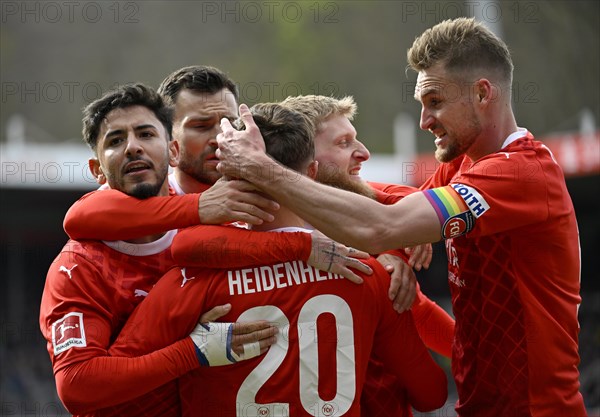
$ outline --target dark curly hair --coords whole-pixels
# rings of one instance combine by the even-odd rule
[[[135,83],[121,86],[108,92],[100,98],[86,106],[83,111],[83,128],[82,132],[84,141],[96,152],[98,136],[102,122],[111,111],[118,108],[125,108],[133,106],[143,106],[149,109],[163,125],[168,135],[168,140],[171,140],[172,128],[172,119],[173,113],[172,108],[166,105],[162,97],[153,89],[143,84]]]

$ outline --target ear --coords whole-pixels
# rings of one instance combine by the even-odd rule
[[[307,169],[307,176],[312,179],[315,180],[317,176],[318,168],[318,161],[314,160],[309,165]]]
[[[487,79],[483,78],[478,80],[475,84],[474,95],[474,99],[475,103],[485,106],[491,103],[495,99],[496,87]]]
[[[98,159],[96,158],[90,158],[88,161],[89,168],[92,175],[96,178],[97,182],[101,185],[105,184],[107,180],[102,170],[102,168]]]
[[[171,167],[175,167],[178,165],[179,159],[179,144],[176,140],[172,140],[168,142],[169,164]]]

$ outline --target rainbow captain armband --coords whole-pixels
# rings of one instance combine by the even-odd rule
[[[465,234],[469,232],[473,229],[475,222],[475,217],[466,202],[456,189],[452,186],[443,187],[426,190],[423,193],[434,209],[440,221],[442,227],[441,234],[443,239],[448,239],[457,237]]]

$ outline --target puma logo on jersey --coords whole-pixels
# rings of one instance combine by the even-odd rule
[[[72,270],[79,265],[75,264],[69,269],[62,265],[59,268],[59,272],[65,272],[68,276],[70,280],[72,277]]]
[[[181,273],[183,278],[181,286],[182,288],[186,283],[187,282],[196,278],[196,277],[187,278],[186,273],[186,268],[181,268]]]
[[[135,297],[144,297],[148,296],[148,292],[145,291],[140,289],[135,289],[134,294]]]

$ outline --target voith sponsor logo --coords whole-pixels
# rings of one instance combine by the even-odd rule
[[[471,187],[458,183],[454,183],[456,184],[451,184],[452,188],[458,193],[465,202],[473,214],[477,218],[483,214],[490,208],[488,204],[485,200],[476,190]]]
[[[83,321],[83,313],[79,312],[73,312],[67,314],[61,319],[52,324],[52,340],[55,356],[73,347],[83,347],[87,346]]]

